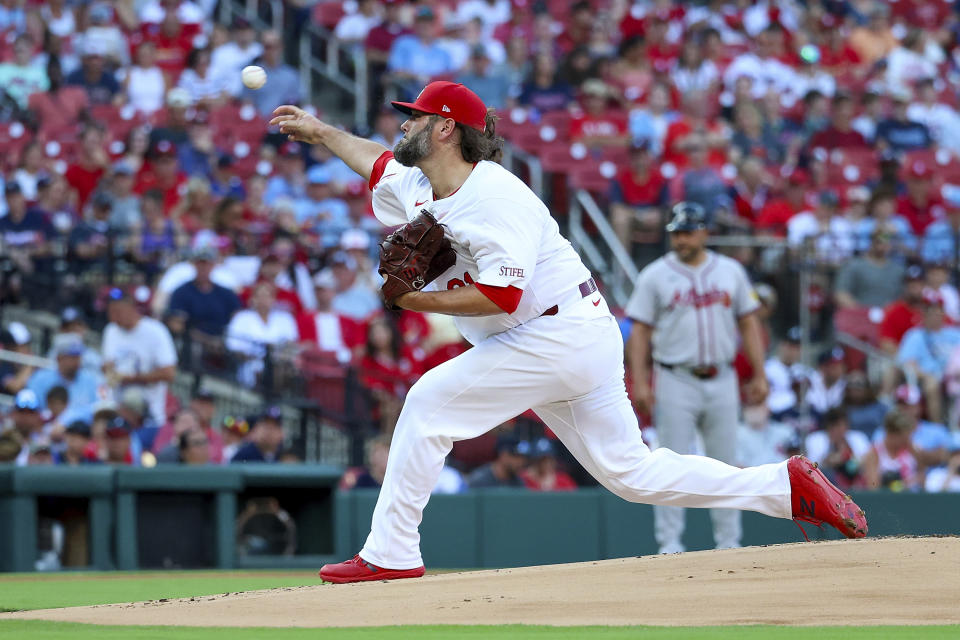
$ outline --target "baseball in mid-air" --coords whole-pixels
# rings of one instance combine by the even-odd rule
[[[265,84],[267,77],[265,70],[261,66],[251,65],[243,68],[241,72],[242,81],[245,86],[251,89],[259,89]]]

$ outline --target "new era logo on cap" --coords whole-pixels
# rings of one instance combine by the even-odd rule
[[[482,100],[472,91],[462,84],[446,81],[437,81],[429,83],[418,96],[414,102],[392,102],[392,105],[403,113],[410,114],[415,111],[435,115],[444,114],[458,123],[481,131],[485,130],[487,109]]]

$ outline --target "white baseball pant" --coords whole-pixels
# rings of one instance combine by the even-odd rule
[[[739,409],[739,392],[735,371],[729,367],[722,369],[714,379],[702,380],[683,370],[669,370],[657,365],[655,381],[655,420],[659,445],[681,454],[691,453],[694,449],[697,430],[702,437],[704,453],[710,457],[731,464],[735,459],[737,425]],[[685,512],[681,507],[655,506],[655,536],[662,552],[678,552],[684,550],[681,540],[685,525]],[[716,548],[739,547],[742,533],[740,511],[727,509],[711,509],[711,516]]]
[[[781,518],[791,518],[790,491],[786,462],[740,469],[709,458],[677,454],[663,447],[651,452],[644,443],[624,386],[623,343],[617,323],[603,305],[597,310],[589,297],[562,309],[558,315],[541,317],[486,339],[465,353],[428,372],[410,390],[393,436],[384,482],[373,515],[371,531],[359,556],[378,566],[401,570],[422,566],[418,529],[424,508],[454,441],[476,437],[532,407],[576,458],[606,488],[628,501],[675,506],[746,509]]]

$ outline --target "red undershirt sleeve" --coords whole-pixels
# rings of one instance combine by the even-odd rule
[[[518,307],[524,290],[512,286],[500,287],[479,283],[475,283],[476,288],[506,313],[513,313]]]
[[[384,151],[374,163],[369,182],[368,187],[372,191],[383,175],[387,166],[388,162],[394,158],[392,151]]]

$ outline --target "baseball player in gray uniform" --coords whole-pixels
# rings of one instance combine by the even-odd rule
[[[755,375],[746,389],[753,402],[761,402],[767,395],[768,387],[764,372],[760,324],[754,313],[760,305],[744,268],[734,260],[705,249],[708,230],[704,209],[696,203],[682,202],[674,206],[667,228],[673,251],[648,265],[640,274],[626,311],[634,323],[627,349],[628,360],[633,374],[634,400],[642,410],[651,410],[660,445],[681,454],[693,454],[698,431],[707,456],[734,464],[740,393],[732,364],[738,348],[738,329]],[[662,553],[683,552],[684,508],[659,506],[655,508],[655,534]],[[713,509],[711,513],[716,548],[740,547],[741,530],[739,510]],[[655,374],[652,392],[650,383],[651,359]]]

